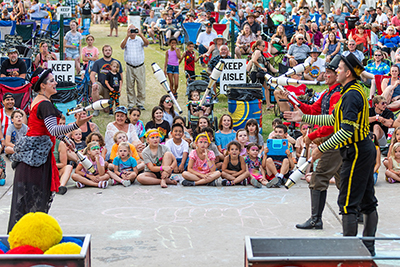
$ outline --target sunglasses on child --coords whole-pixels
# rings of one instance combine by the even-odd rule
[[[100,147],[98,146],[92,146],[90,149],[91,151],[96,150],[100,150]]]

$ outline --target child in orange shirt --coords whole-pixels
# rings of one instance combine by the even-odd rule
[[[121,142],[128,142],[128,138],[127,134],[123,131],[119,131],[115,133],[113,138],[115,143],[112,147],[110,156],[110,160],[114,160],[114,158],[118,156],[118,147]],[[140,158],[138,153],[134,145],[130,144],[129,143],[132,154],[131,156],[137,161],[137,167],[138,171],[140,171],[144,169],[144,163]],[[111,163],[109,166],[109,170],[113,170],[113,166]]]

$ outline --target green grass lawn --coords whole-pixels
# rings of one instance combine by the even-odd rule
[[[145,106],[146,110],[142,113],[141,120],[145,123],[151,119],[151,109],[159,103],[159,100],[166,92],[154,77],[151,67],[151,63],[155,62],[162,68],[164,67],[165,57],[165,51],[161,50],[158,44],[150,44],[145,50],[146,82],[146,102]],[[108,44],[113,47],[113,57],[121,61],[125,70],[125,64],[123,58],[123,51],[120,47],[120,43],[126,35],[127,27],[119,27],[119,37],[107,37],[109,30],[109,25],[100,24],[102,25],[92,25],[90,30],[91,34],[95,37],[95,41],[94,45],[101,51],[103,45]],[[187,109],[186,105],[187,99],[185,95],[186,89],[186,80],[184,77],[184,66],[182,62],[180,66],[180,82],[178,92],[179,97],[178,102],[183,111],[182,115],[187,117]],[[265,139],[272,129],[271,122],[275,118],[273,111],[266,111],[265,106],[262,111],[263,116],[262,120],[263,126],[263,135]],[[222,114],[228,113],[228,98],[224,95],[219,95],[219,103],[214,105],[214,113],[219,119]],[[105,134],[106,125],[114,119],[106,113],[102,113],[97,117],[92,120],[99,126],[101,133]],[[126,90],[122,89],[120,103],[123,105],[127,105]],[[311,86],[314,90],[319,91],[323,90],[326,86]],[[196,73],[199,74],[202,69],[200,63],[196,63]]]

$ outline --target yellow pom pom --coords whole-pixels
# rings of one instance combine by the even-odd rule
[[[81,250],[81,247],[75,243],[69,242],[65,243],[58,244],[52,247],[43,254],[80,254]]]
[[[34,213],[29,213],[23,216],[15,225],[9,235],[8,241],[11,249],[24,245],[28,245],[39,248],[43,251],[47,251],[51,247],[57,244],[61,241],[62,237],[62,230],[57,221],[51,216],[45,213],[39,212]]]

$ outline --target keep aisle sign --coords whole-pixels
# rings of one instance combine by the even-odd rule
[[[58,20],[60,20],[60,15],[63,15],[65,19],[66,18],[70,18],[72,15],[71,11],[71,7],[69,6],[61,6],[57,8],[57,12]]]
[[[224,68],[220,77],[220,93],[222,94],[226,94],[228,85],[233,84],[246,83],[246,60],[244,59],[224,59],[225,64]]]
[[[59,82],[75,82],[75,62],[73,61],[57,61],[53,60],[55,61],[48,61],[48,68],[51,69],[56,81]]]

